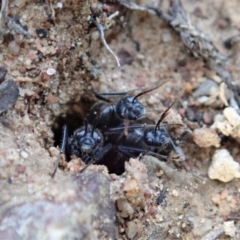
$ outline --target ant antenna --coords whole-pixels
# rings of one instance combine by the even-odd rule
[[[95,120],[92,126],[91,137],[93,137],[94,131],[96,124],[97,120],[96,122]]]
[[[88,124],[85,118],[84,122],[85,128],[85,130],[84,137],[87,133]]]
[[[166,80],[165,80],[155,87],[147,90],[140,93],[134,97],[132,103],[139,97],[154,90],[155,90],[160,87],[164,84],[170,80],[168,79]]]
[[[179,95],[168,107],[162,114],[156,125],[155,130],[155,134],[160,124],[163,120],[168,114],[170,112],[168,112],[173,105],[178,101],[183,94],[183,91],[181,91],[181,93]]]

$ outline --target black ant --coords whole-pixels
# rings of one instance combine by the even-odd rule
[[[138,100],[139,97],[154,90],[155,90],[167,82],[169,80],[165,80],[155,87],[144,91],[140,93],[135,96],[130,95],[134,90],[129,92],[115,93],[95,93],[95,96],[101,100],[102,100],[108,103],[97,103],[92,107],[88,116],[88,122],[93,124],[97,116],[97,120],[96,127],[104,132],[110,128],[119,126],[123,125],[127,121],[135,121],[140,119],[144,117],[146,112],[144,105],[140,102]],[[109,96],[112,95],[129,95],[121,98],[116,104],[111,104],[111,100],[103,97],[107,95]]]
[[[155,126],[154,125],[138,124],[132,124],[128,126],[128,135],[121,135],[119,140],[119,135],[124,131],[124,127],[121,126],[119,127],[109,129],[105,134],[109,142],[113,143],[114,141],[117,146],[117,149],[128,157],[136,158],[141,154],[148,154],[153,155],[161,159],[166,160],[171,151],[174,151],[179,156],[178,147],[174,143],[170,135],[163,125],[160,125],[165,117],[167,116],[169,110],[178,99],[178,97],[163,113]]]
[[[86,123],[85,126],[75,131],[73,135],[69,137],[68,134],[68,128],[65,124],[63,127],[63,132],[62,141],[60,149],[60,154],[64,154],[68,157],[75,155],[75,156],[79,157],[87,164],[85,168],[80,171],[82,171],[89,165],[93,163],[96,163],[103,158],[103,157],[112,147],[112,146],[109,142],[107,145],[103,146],[103,137],[100,131],[96,129],[92,126]],[[56,163],[52,176],[53,178],[55,174],[60,160],[60,156],[57,162]]]

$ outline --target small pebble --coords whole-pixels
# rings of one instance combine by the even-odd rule
[[[228,27],[230,27],[228,26],[232,23],[231,22],[229,18],[221,18],[217,20],[217,25],[220,29],[224,29]]]
[[[235,109],[231,107],[228,107],[224,109],[223,113],[225,117],[231,125],[235,128],[239,126],[240,126],[240,116],[236,111]]]
[[[37,35],[41,38],[46,38],[48,34],[47,30],[43,28],[38,28],[40,29],[36,29],[36,31]]]
[[[56,70],[53,68],[48,68],[47,70],[47,74],[50,76],[55,75],[56,74]]]
[[[20,49],[19,45],[14,41],[11,41],[8,45],[9,50],[13,55],[17,55],[19,53]]]
[[[179,195],[178,191],[174,189],[172,192],[172,194],[173,196],[178,197]]]
[[[64,5],[60,2],[58,2],[57,5],[58,8],[62,8],[63,6]]]
[[[202,104],[206,103],[209,99],[210,98],[206,96],[202,96],[198,98],[197,101]]]
[[[29,154],[27,152],[23,151],[21,151],[20,155],[21,153],[21,155],[24,159],[28,158]]]
[[[220,122],[215,122],[214,124],[214,128],[215,126],[217,130],[226,136],[230,136],[233,132],[234,129],[233,128],[229,122],[227,121],[221,121],[223,122],[218,121]]]
[[[130,204],[126,199],[118,199],[117,202],[117,206],[119,211],[123,213],[125,213],[126,216],[124,217],[130,217],[134,214],[134,210],[132,206]]]
[[[126,228],[125,230],[126,234],[129,239],[133,239],[137,233],[137,224],[133,221],[128,221],[126,224]]]
[[[214,81],[213,80],[205,79],[203,83],[193,92],[193,96],[195,97],[208,96],[211,94],[212,89],[216,89],[218,88],[218,84]]]
[[[5,81],[1,84],[0,85],[0,95],[1,99],[0,104],[0,113],[1,113],[7,110],[14,105],[17,100],[17,99],[19,95],[19,90],[18,86],[15,82],[14,80],[10,79]]]
[[[5,79],[5,77],[7,73],[7,69],[3,67],[0,67],[0,83],[2,83]]]
[[[165,42],[170,42],[172,39],[171,33],[168,31],[164,31],[162,34],[162,41]]]
[[[240,178],[240,166],[238,162],[234,161],[228,150],[224,149],[218,149],[214,154],[212,160],[212,162],[208,170],[208,175],[210,179],[216,179],[223,182],[228,182],[234,179],[235,178]]]
[[[205,124],[212,124],[213,122],[213,114],[209,112],[204,112],[203,115],[203,120]]]
[[[235,237],[236,227],[235,229],[234,221],[228,221],[224,222],[224,229],[225,235],[229,236],[233,238]]]
[[[19,174],[23,174],[25,172],[26,168],[26,166],[21,164],[17,164],[16,169],[17,173]]]
[[[52,158],[53,157],[58,157],[60,155],[59,150],[59,149],[55,147],[51,147],[49,148],[49,152]]]
[[[220,138],[214,129],[204,128],[198,128],[200,129],[195,129],[193,133],[193,139],[194,141],[198,146],[206,148],[209,147],[213,146],[218,147],[220,146],[220,142],[221,140]]]

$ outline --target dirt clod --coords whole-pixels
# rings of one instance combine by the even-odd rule
[[[229,152],[225,149],[219,149],[221,150],[216,150],[215,154],[213,156],[212,162],[208,170],[208,174],[209,178],[213,179],[217,179],[223,182],[228,182],[234,179],[235,178],[240,178],[240,164],[233,159]]]

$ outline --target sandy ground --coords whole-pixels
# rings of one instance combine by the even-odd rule
[[[23,24],[10,29],[6,26],[0,54],[1,66],[7,69],[6,79],[14,79],[19,87],[19,98],[14,106],[0,115],[0,239],[206,239],[240,239],[239,208],[240,195],[239,174],[231,181],[213,180],[209,178],[208,171],[217,149],[226,149],[234,159],[236,164],[240,162],[238,124],[228,123],[223,127],[231,126],[231,130],[225,131],[212,127],[220,118],[227,121],[228,117],[223,97],[217,95],[219,87],[218,77],[204,65],[203,61],[192,56],[182,43],[179,37],[167,24],[157,17],[143,12],[132,11],[117,5],[103,5],[95,1],[23,1],[16,0],[9,3],[8,16],[17,15]],[[60,151],[55,146],[61,142],[61,127],[65,124],[69,124],[70,132],[81,126],[92,104],[98,101],[94,96],[92,90],[99,92],[118,92],[139,88],[149,88],[166,79],[170,80],[162,87],[140,98],[146,107],[148,118],[156,122],[162,112],[179,94],[182,88],[185,92],[166,119],[169,124],[184,124],[181,128],[173,133],[180,143],[184,143],[183,150],[189,171],[187,172],[181,167],[176,171],[174,163],[165,164],[154,158],[147,157],[140,161],[132,159],[126,166],[126,172],[120,176],[108,174],[105,166],[91,166],[82,174],[77,173],[81,164],[79,158],[67,163],[62,162],[53,180],[51,176]],[[183,5],[193,22],[211,39],[222,54],[228,57],[229,68],[237,84],[239,80],[239,57],[238,45],[231,50],[226,50],[222,43],[226,38],[238,33],[240,5],[237,0],[225,1],[214,0],[198,1],[182,0]],[[107,41],[112,49],[121,60],[121,67],[117,68],[115,59],[103,46],[95,27],[89,27],[90,3],[93,8],[105,11],[99,15],[102,22],[106,21],[106,13],[119,11],[120,15],[115,18],[111,26],[105,33]],[[215,79],[210,83],[218,89],[212,92],[200,85],[211,79]],[[45,29],[47,34],[42,38],[35,29]],[[179,137],[184,131],[190,135],[186,140]],[[23,32],[26,24],[29,33]]]

